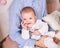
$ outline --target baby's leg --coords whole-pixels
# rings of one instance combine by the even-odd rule
[[[57,44],[55,43],[54,42],[52,38],[50,37],[49,37],[45,39],[44,42],[45,46],[49,48],[57,48]]]

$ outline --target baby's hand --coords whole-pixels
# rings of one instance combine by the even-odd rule
[[[21,23],[22,27],[23,28],[27,30],[28,30],[28,25],[22,21]]]
[[[40,36],[40,31],[39,33],[38,29],[37,29],[33,31],[33,34],[38,36],[39,34]]]

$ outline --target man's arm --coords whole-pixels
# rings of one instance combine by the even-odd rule
[[[20,12],[21,6],[23,5],[20,5],[20,0],[17,0],[13,1],[9,9],[9,13],[10,17],[9,16],[10,20],[9,18],[10,26],[9,25],[10,29],[10,33],[9,36],[12,40],[18,42],[16,43],[21,44],[23,39],[21,37],[20,33],[18,32],[19,30],[19,28],[18,28],[21,21]]]
[[[9,36],[5,38],[7,39],[3,42],[3,48],[18,48],[18,44],[16,42],[11,40]]]
[[[43,17],[47,15],[47,7],[46,0],[44,0],[43,7],[44,8],[43,11]]]

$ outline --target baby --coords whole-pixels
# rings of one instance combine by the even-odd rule
[[[24,40],[28,40],[30,38],[35,40],[39,40],[42,36],[47,36],[46,39],[44,41],[45,46],[48,48],[57,48],[57,46],[56,43],[53,41],[53,38],[51,38],[55,36],[55,32],[53,33],[53,32],[51,32],[50,33],[48,32],[48,26],[47,23],[44,22],[42,22],[42,20],[37,19],[34,9],[30,7],[26,7],[22,9],[22,11],[21,11],[22,22],[21,22],[21,25],[22,25],[22,34],[21,35]],[[32,46],[30,47],[30,46],[27,46],[25,45],[23,48],[33,48]],[[50,36],[52,36],[50,37]],[[34,48],[36,48],[34,47]],[[53,35],[52,34],[53,34]]]

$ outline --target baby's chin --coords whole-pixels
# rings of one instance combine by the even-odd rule
[[[34,25],[28,25],[29,29],[30,28]]]
[[[28,26],[30,28],[33,26]]]

